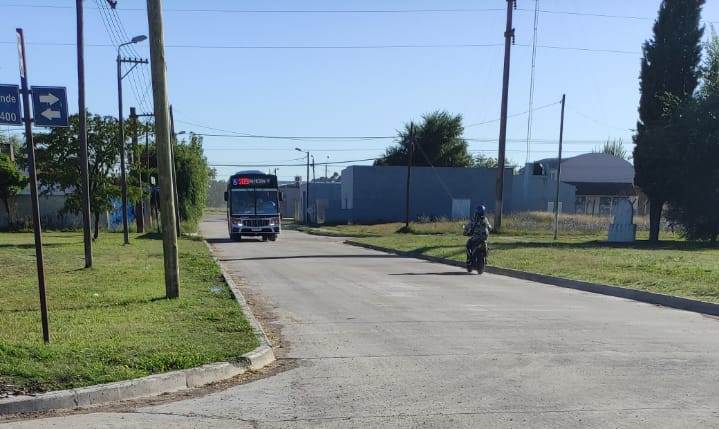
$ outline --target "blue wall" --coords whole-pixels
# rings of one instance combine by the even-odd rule
[[[493,211],[495,206],[496,169],[472,168],[446,168],[412,167],[410,218],[415,221],[418,217],[448,218],[452,217],[452,199],[470,199],[472,209],[480,203],[486,205],[489,211]],[[342,171],[342,203],[350,211],[349,220],[356,223],[367,223],[401,221],[405,218],[406,167],[388,167],[352,166]],[[511,169],[505,169],[505,198],[504,208],[507,212],[512,210],[511,196],[513,183]]]

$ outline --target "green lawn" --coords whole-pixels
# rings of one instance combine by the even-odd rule
[[[706,244],[689,243],[667,233],[668,240],[654,246],[641,240],[633,244],[621,245],[606,243],[606,233],[596,232],[594,227],[588,227],[583,224],[570,230],[564,229],[559,240],[555,242],[546,224],[521,231],[517,226],[517,220],[509,217],[507,232],[501,235],[491,235],[490,240],[490,265],[573,279],[621,286],[715,302],[719,302],[719,247]],[[465,259],[464,246],[466,238],[461,235],[461,223],[439,222],[423,224],[412,224],[412,234],[396,234],[402,224],[355,225],[315,228],[307,232],[351,237],[355,241],[425,255],[461,260]],[[646,232],[640,230],[640,238],[646,238]]]
[[[83,248],[81,233],[44,233],[47,288],[51,342],[47,347],[42,341],[32,233],[0,233],[0,393],[10,385],[21,391],[32,392],[77,387],[127,379],[224,360],[235,360],[258,345],[256,337],[220,275],[219,269],[202,241],[184,239],[179,242],[181,273],[181,297],[177,300],[165,300],[162,261],[162,243],[156,235],[132,236],[130,246],[122,246],[122,234],[103,233],[94,245],[95,268],[83,270]]]

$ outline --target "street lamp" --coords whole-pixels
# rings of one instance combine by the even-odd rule
[[[123,113],[122,90],[122,79],[128,75],[138,64],[147,63],[147,60],[135,59],[123,59],[121,56],[121,47],[141,42],[148,38],[144,35],[139,35],[134,37],[128,42],[123,43],[118,46],[116,59],[117,67],[117,72],[119,123],[119,137],[121,164],[121,178],[122,200],[123,236],[125,245],[129,244],[128,205],[126,167],[126,156]],[[134,65],[123,76],[122,72],[122,63],[131,63]]]
[[[307,164],[306,189],[305,196],[304,219],[304,223],[309,226],[309,197],[310,181],[309,177],[310,159],[310,155],[309,151],[304,151],[301,149],[296,147],[295,150],[301,152],[306,153],[307,159]]]

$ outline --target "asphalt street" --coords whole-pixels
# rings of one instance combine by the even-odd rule
[[[441,427],[554,428],[719,427],[719,320],[697,314],[493,275],[469,275],[457,268],[348,246],[338,239],[284,231],[277,242],[246,241],[238,243],[227,240],[225,223],[218,217],[202,224],[202,230],[225,267],[274,314],[269,327],[282,333],[283,347],[277,350],[278,359],[293,363],[283,372],[205,396],[120,412],[84,414],[9,424],[7,428],[52,427],[62,428],[121,427],[249,427],[270,428],[303,427]]]

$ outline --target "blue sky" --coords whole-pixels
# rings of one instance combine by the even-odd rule
[[[170,95],[179,130],[218,134],[212,128],[260,135],[343,136],[390,136],[406,122],[432,110],[443,109],[464,115],[466,125],[494,121],[467,128],[464,136],[487,141],[472,141],[469,149],[496,157],[500,104],[505,1],[501,0],[406,0],[286,1],[166,0],[165,25]],[[622,138],[629,149],[637,115],[640,44],[651,35],[651,27],[660,2],[656,0],[540,0],[539,45],[536,74],[535,108],[554,103],[567,93],[566,152],[569,156],[592,150],[608,138]],[[30,84],[68,86],[71,112],[77,112],[74,0],[0,0],[0,83],[18,83],[14,28],[24,27],[27,43]],[[211,164],[288,163],[301,156],[294,147],[312,150],[317,162],[372,158],[381,154],[389,141],[295,141],[215,137],[205,137],[206,154]],[[99,10],[97,0],[86,0],[87,105],[93,113],[117,115],[113,34],[122,30],[104,24],[111,21],[109,13]],[[519,0],[515,20],[517,46],[513,48],[509,111],[511,115],[528,110],[533,10],[535,1]],[[559,121],[559,105],[534,112],[532,160],[556,154]],[[143,0],[118,0],[118,16],[129,36],[148,33]],[[519,115],[509,119],[507,157],[521,164],[526,160],[527,115]],[[137,70],[125,84],[125,106],[151,106],[151,97],[146,93],[150,70]],[[327,10],[454,9],[448,12],[376,13],[250,13],[246,10]],[[444,45],[432,48],[284,49],[289,46],[374,46],[378,45]],[[702,13],[706,22],[719,21],[719,4],[709,2]],[[279,167],[281,180],[305,174],[303,167]],[[137,56],[148,56],[147,42],[134,46]],[[228,175],[238,168],[217,168],[220,175]],[[578,15],[574,12],[601,15],[621,15],[625,18]],[[250,46],[254,49],[215,48],[219,46]],[[330,166],[330,173],[344,167]],[[588,51],[558,48],[593,49]]]

